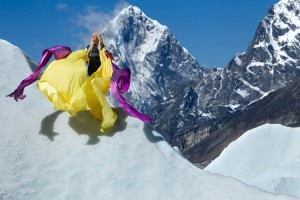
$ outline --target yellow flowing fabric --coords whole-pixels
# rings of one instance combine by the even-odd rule
[[[101,121],[99,131],[105,132],[114,126],[117,116],[110,106],[106,99],[106,95],[110,85],[110,80],[113,71],[111,61],[105,54],[105,47],[100,52],[101,65],[97,71],[87,78],[86,67],[86,61],[88,61],[87,50],[80,50],[73,52],[66,58],[52,61],[46,69],[40,79],[37,86],[38,88],[54,106],[55,109],[69,112],[71,116],[75,116],[80,111],[89,110],[93,116]]]

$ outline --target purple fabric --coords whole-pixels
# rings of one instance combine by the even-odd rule
[[[43,68],[48,62],[52,55],[53,53],[56,60],[61,59],[66,57],[71,53],[71,49],[69,47],[63,46],[58,45],[44,50],[42,54],[42,57],[36,69],[32,74],[25,78],[13,92],[6,96],[13,97],[17,102],[20,98],[21,100],[23,99],[27,96],[23,94],[24,90],[25,87],[31,84],[37,80]]]
[[[145,122],[152,122],[153,120],[149,117],[141,113],[131,106],[122,95],[127,92],[130,86],[130,77],[131,73],[129,68],[121,69],[112,62],[113,72],[111,79],[110,89],[113,95],[116,99],[125,112],[129,115],[137,118]],[[69,47],[63,46],[58,45],[44,50],[42,54],[42,57],[36,69],[32,74],[25,78],[13,92],[6,96],[13,97],[17,101],[26,97],[23,93],[25,87],[31,84],[37,80],[43,68],[49,61],[53,54],[56,60],[58,60],[66,57],[72,52]],[[112,54],[107,51],[106,54],[112,61],[113,59]]]
[[[131,73],[129,68],[121,69],[112,62],[113,72],[111,79],[110,88],[111,92],[115,98],[121,106],[126,113],[131,116],[139,119],[145,122],[152,122],[153,120],[149,117],[141,113],[131,106],[122,95],[123,94],[127,91],[128,91],[130,84],[130,77]]]

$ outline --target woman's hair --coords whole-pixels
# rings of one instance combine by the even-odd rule
[[[103,40],[101,36],[98,32],[93,32],[92,36],[95,35],[97,36],[98,40],[99,41],[97,46],[98,46],[99,51],[106,46],[104,45]],[[88,51],[89,53],[92,48],[94,44],[92,37],[90,43],[90,44],[88,48]]]

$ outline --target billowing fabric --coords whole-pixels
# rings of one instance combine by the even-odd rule
[[[115,98],[121,106],[126,113],[131,116],[139,119],[145,122],[152,122],[151,118],[143,114],[138,111],[128,103],[122,95],[123,94],[128,91],[130,84],[130,68],[120,69],[113,62],[112,64],[114,73],[113,74],[111,80],[111,92]]]
[[[27,83],[32,83],[37,79],[36,74],[40,74],[42,69],[53,54],[57,60],[52,61],[43,73],[38,82],[37,87],[48,100],[53,104],[55,109],[69,112],[71,116],[75,116],[80,111],[89,110],[94,117],[100,120],[100,131],[105,132],[113,127],[117,118],[116,114],[109,104],[106,98],[106,95],[109,89],[113,95],[127,114],[137,118],[145,122],[152,122],[151,118],[139,112],[129,104],[126,101],[122,95],[129,89],[130,83],[130,72],[129,68],[123,69],[119,69],[112,61],[113,57],[104,47],[100,52],[101,66],[91,76],[87,77],[86,63],[89,59],[85,50],[79,50],[72,53],[69,48],[61,46],[57,46],[43,51],[43,56],[33,78],[27,78],[23,80],[15,91],[8,96],[14,97],[16,100],[23,99],[23,91]]]
[[[42,71],[43,67],[47,64],[52,55],[53,54],[56,60],[58,60],[64,58],[72,52],[70,48],[65,46],[62,46],[58,45],[47,49],[42,52],[42,57],[36,69],[32,74],[25,78],[13,92],[6,96],[13,97],[17,102],[20,98],[21,100],[23,99],[27,96],[23,94],[25,87],[31,84],[37,80],[39,76]]]
[[[69,112],[73,117],[80,111],[89,110],[94,117],[100,120],[100,131],[105,132],[114,126],[117,116],[110,106],[106,99],[106,94],[110,86],[110,78],[112,74],[112,69],[110,60],[105,56],[105,50],[101,51],[100,54],[102,61],[101,67],[91,76],[87,78],[85,62],[89,60],[85,50],[79,50],[72,53],[64,59],[54,61],[50,63],[38,82],[38,88],[48,99],[54,106],[55,109]]]
[[[100,130],[104,132],[113,127],[117,117],[116,113],[112,109],[106,99],[106,95],[110,87],[110,79],[113,72],[110,58],[107,57],[105,53],[107,49],[103,48],[100,52],[101,65],[100,68],[89,77],[86,81],[86,86],[85,91],[87,103],[88,106],[92,115],[101,121]]]
[[[60,110],[67,111],[73,116],[75,116],[77,112],[82,111],[87,109],[87,104],[84,89],[85,89],[86,73],[85,63],[88,59],[88,58],[84,50],[80,50],[71,53],[70,55],[63,59],[57,60],[52,61],[48,66],[42,75],[37,85],[38,88],[53,105],[56,110]]]

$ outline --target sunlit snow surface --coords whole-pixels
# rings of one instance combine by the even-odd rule
[[[22,79],[31,73],[30,69],[21,51],[16,47],[0,39],[0,69],[1,99],[0,103],[1,115],[0,166],[0,199],[7,200],[50,200],[72,199],[87,200],[99,199],[106,200],[142,199],[187,200],[199,199],[212,200],[242,200],[264,199],[269,200],[278,199],[282,200],[293,199],[286,196],[267,193],[254,187],[242,183],[234,179],[214,174],[198,169],[183,158],[163,140],[161,136],[153,131],[139,120],[126,116],[120,109],[116,109],[119,115],[119,119],[114,129],[109,133],[102,135],[98,132],[99,122],[93,119],[88,112],[83,112],[72,118],[66,113],[53,110],[52,106],[36,88],[36,83],[25,89],[26,98],[22,101],[16,103],[12,98],[4,97],[9,93],[19,84]]]
[[[300,197],[300,128],[291,128],[276,124],[267,124],[251,130],[250,130],[226,148],[219,157],[212,162],[205,170],[233,177],[234,177],[244,182],[275,193],[288,194]]]

